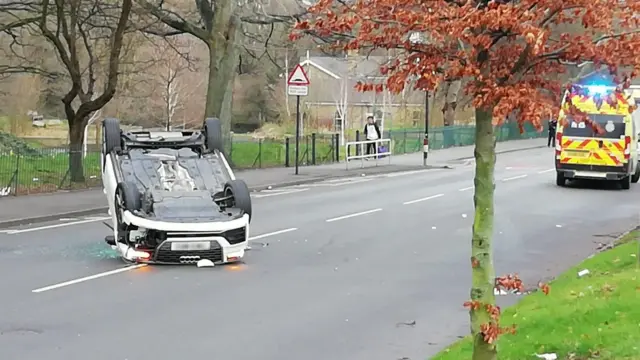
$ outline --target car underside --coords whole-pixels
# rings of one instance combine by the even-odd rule
[[[117,140],[113,135],[110,149],[103,149],[102,177],[113,221],[114,235],[105,240],[117,249],[126,261],[140,262],[188,264],[207,259],[217,264],[241,260],[247,247],[251,206],[249,190],[244,182],[236,179],[223,154],[218,148],[207,148],[208,144],[219,142],[217,138],[211,139],[211,122],[209,132],[153,133],[146,132],[120,133]],[[105,136],[114,133],[104,129]]]

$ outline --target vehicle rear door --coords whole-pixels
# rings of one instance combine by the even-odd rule
[[[622,167],[626,162],[624,155],[625,147],[625,125],[624,116],[620,115],[589,114],[590,119],[597,123],[603,130],[602,134],[595,131],[593,127],[583,122],[574,121],[571,117],[567,117],[567,125],[564,129],[562,141],[562,150],[561,157],[564,163],[584,165],[589,166],[589,170],[598,171],[604,166],[609,167]]]

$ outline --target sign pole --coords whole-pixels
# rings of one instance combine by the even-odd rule
[[[299,149],[300,127],[300,95],[296,96],[296,129],[295,152],[295,175],[299,175]]]
[[[299,63],[290,74],[287,81],[288,88],[287,92],[289,96],[296,96],[296,122],[295,155],[295,175],[299,175],[299,152],[300,130],[301,125],[300,106],[300,96],[308,96],[308,87],[310,83],[307,75],[302,66]]]

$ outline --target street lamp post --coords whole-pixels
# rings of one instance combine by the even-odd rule
[[[425,129],[423,143],[423,166],[427,165],[428,152],[429,144],[429,90],[425,90]],[[409,36],[409,41],[413,44],[422,44],[428,42],[423,34],[419,32],[412,32]],[[419,59],[416,60],[419,61]]]
[[[423,143],[423,166],[427,166],[427,162],[429,147],[429,92],[427,89],[425,92],[425,129]]]

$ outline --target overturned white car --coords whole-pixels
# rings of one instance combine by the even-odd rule
[[[156,132],[141,131],[123,132],[117,119],[110,118],[103,121],[103,142],[101,163],[104,192],[109,202],[109,212],[113,221],[113,236],[106,236],[105,241],[118,251],[122,258],[130,262],[181,264],[192,264],[205,259],[219,264],[240,261],[244,256],[247,245],[252,208],[249,190],[245,182],[236,179],[223,153],[223,141],[220,121],[216,119],[206,119],[202,131]]]

